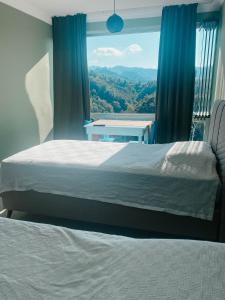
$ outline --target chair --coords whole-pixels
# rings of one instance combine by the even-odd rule
[[[150,135],[150,144],[154,144],[155,142],[156,127],[157,123],[156,125],[156,121],[153,121],[152,126],[151,124]]]

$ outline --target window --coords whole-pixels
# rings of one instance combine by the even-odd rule
[[[160,32],[148,32],[146,33],[140,33],[100,36],[93,36],[89,37],[87,42],[88,50],[88,58],[90,86],[91,113],[93,118],[114,113],[118,119],[118,114],[129,114],[129,116],[136,114],[154,114],[156,107],[156,88],[157,74]],[[214,21],[207,21],[202,23],[196,32],[196,66],[195,93],[193,123],[191,138],[195,140],[202,140],[204,136],[206,118],[210,117],[210,112],[212,101],[212,94],[213,76],[218,22]]]
[[[194,112],[194,116],[200,118],[205,118],[209,117],[211,112],[212,96],[213,75],[215,56],[215,52],[217,29],[217,22],[203,22],[197,31],[196,40],[196,78],[195,91]]]
[[[108,36],[88,37],[88,59],[90,84],[91,110],[92,113],[155,113],[155,102],[158,59],[160,32],[148,32],[150,33],[113,35]]]
[[[213,97],[212,93],[213,87],[213,78],[215,59],[216,42],[218,25],[218,21],[204,21],[197,30],[196,35],[196,67],[195,90],[195,95],[193,111],[193,124],[192,128],[191,139],[196,140],[203,140],[208,122],[205,121],[210,117]]]

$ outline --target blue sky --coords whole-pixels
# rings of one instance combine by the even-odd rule
[[[88,50],[88,62],[89,66],[113,67],[113,66],[120,65],[131,67],[137,67],[150,68],[157,69],[158,61],[159,42],[160,38],[160,32],[152,32],[150,33],[129,34],[113,35],[94,37],[89,37],[87,42]],[[202,36],[201,32],[197,31],[197,40],[196,63],[197,67],[199,65],[200,57],[200,44]]]
[[[159,40],[160,36],[160,32],[155,32],[151,33],[131,34],[114,35],[95,37],[88,37],[88,60],[89,66],[104,66],[111,67],[117,65],[122,65],[132,67],[157,68],[158,60]]]

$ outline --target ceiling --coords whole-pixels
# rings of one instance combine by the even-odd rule
[[[78,13],[86,13],[88,18],[88,22],[103,21],[112,13],[113,4],[113,0],[0,0],[2,2],[18,9],[33,16],[46,22],[51,23],[51,16],[60,16]],[[199,3],[199,11],[209,11],[216,10],[220,7],[224,0],[116,0],[116,7],[119,14],[125,19],[136,18],[152,17],[161,15],[162,7],[166,5],[197,3]]]

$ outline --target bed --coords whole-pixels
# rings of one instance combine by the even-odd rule
[[[215,105],[210,128],[209,143],[199,142],[188,142],[159,145],[125,144],[92,142],[88,141],[51,141],[24,151],[6,159],[2,163],[2,181],[1,188],[4,207],[10,211],[15,210],[20,210],[38,214],[44,214],[113,225],[130,227],[211,240],[224,240],[223,177],[223,157],[225,152],[224,145],[225,112],[224,111],[225,101],[219,101]]]
[[[156,300],[169,299],[177,300],[184,299],[208,299],[218,300],[225,299],[225,244],[202,241],[176,240],[134,239],[120,236],[113,236],[97,233],[73,230],[55,226],[0,218],[0,239],[1,243],[0,256],[0,298],[9,300],[22,299],[38,300],[77,299],[111,299],[115,300],[136,299],[141,300],[152,299]]]

